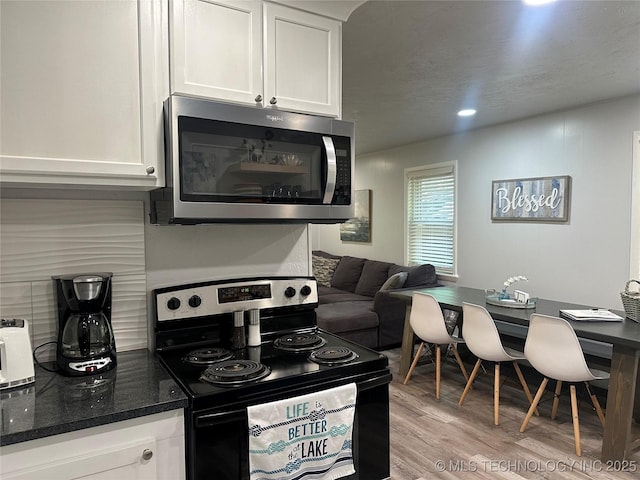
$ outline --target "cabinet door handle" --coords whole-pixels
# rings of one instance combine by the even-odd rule
[[[269,102],[271,105],[275,105],[277,102],[277,101],[276,97],[272,97]]]
[[[155,167],[151,166],[147,166],[149,167],[146,167],[146,173],[150,175],[154,173],[155,171]]]
[[[142,454],[142,459],[146,461],[150,460],[153,456],[153,451],[149,449],[145,449]]]
[[[259,93],[255,98],[255,102],[258,103],[262,101],[262,97]]]

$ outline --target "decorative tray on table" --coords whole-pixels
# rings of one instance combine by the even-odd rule
[[[504,307],[522,309],[530,309],[536,307],[536,298],[528,298],[526,302],[521,302],[510,296],[505,297],[501,292],[497,292],[493,290],[487,290],[485,293],[485,299],[487,304]]]

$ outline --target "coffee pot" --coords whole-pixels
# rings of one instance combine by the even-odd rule
[[[111,281],[112,273],[93,273],[87,274],[54,277],[56,287],[58,307],[58,340],[56,360],[59,372],[69,376],[91,375],[109,370],[116,365],[116,347],[111,322]]]

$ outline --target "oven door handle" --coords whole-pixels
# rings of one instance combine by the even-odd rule
[[[195,417],[195,424],[196,428],[232,422],[239,420],[246,420],[247,416],[247,412],[246,408],[237,409],[206,414],[197,414]],[[392,375],[387,369],[376,373],[373,377],[358,381],[363,376],[357,375],[353,377],[341,378],[339,385],[355,382],[357,387],[358,392],[360,392],[383,386],[390,383],[392,379]],[[308,387],[313,386],[315,391],[319,388],[321,390],[331,388],[336,386],[336,378],[326,382],[309,384]],[[280,398],[275,391],[271,397]],[[265,401],[261,403],[269,403],[267,398],[262,397]]]
[[[363,381],[356,384],[358,392],[368,390],[382,386],[388,384],[392,381],[392,375],[390,372],[386,371],[383,375],[377,376]]]
[[[246,408],[241,408],[241,409],[201,415],[195,415],[195,424],[196,428],[209,426],[235,422],[239,420],[245,420],[247,416],[247,412]]]

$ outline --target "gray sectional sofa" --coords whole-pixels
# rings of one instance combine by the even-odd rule
[[[368,347],[379,350],[395,347],[401,344],[406,310],[406,303],[389,295],[391,290],[422,288],[438,286],[435,268],[429,264],[410,267],[384,262],[349,256],[338,256],[322,251],[317,250],[312,252],[313,273],[318,283],[319,306],[316,310],[318,327]]]

